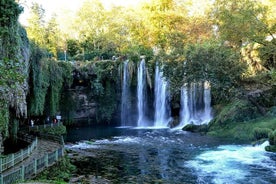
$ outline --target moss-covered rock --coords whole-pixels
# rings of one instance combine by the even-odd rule
[[[199,125],[189,124],[185,126],[184,126],[182,130],[187,131],[193,132],[196,133],[206,133],[208,129],[208,125]]]

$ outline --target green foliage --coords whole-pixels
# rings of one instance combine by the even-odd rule
[[[235,51],[228,47],[222,46],[216,43],[208,42],[209,43],[197,44],[192,44],[187,46],[185,50],[185,56],[171,57],[163,57],[161,60],[167,61],[162,63],[164,75],[170,82],[171,93],[173,97],[178,96],[181,88],[185,83],[208,81],[210,82],[212,89],[212,94],[215,104],[227,102],[236,95],[239,88],[242,75],[246,68],[246,65],[239,60],[239,55]]]
[[[0,86],[5,86],[7,91],[3,91],[3,92],[7,92],[11,91],[8,89],[15,89],[16,87],[16,83],[21,83],[24,81],[25,77],[25,76],[18,72],[22,66],[18,61],[16,61],[6,58],[5,57],[2,61],[0,58]],[[0,89],[3,90],[5,89]]]
[[[31,87],[30,93],[31,91],[30,97],[30,101],[28,105],[28,111],[29,115],[37,116],[42,115],[44,111],[45,99],[47,92],[47,90],[50,84],[49,83],[50,79],[49,78],[48,67],[46,63],[42,58],[43,56],[43,52],[35,45],[33,45],[32,49],[32,53],[30,61],[31,61],[30,68],[30,89]]]
[[[229,41],[231,45],[239,47],[244,43],[249,41],[253,42],[262,43],[267,35],[270,35],[270,31],[272,31],[267,23],[267,8],[262,4],[253,0],[231,0],[233,1],[225,0],[216,0],[213,12],[215,24],[218,25],[220,35],[223,41]]]
[[[218,112],[216,116],[209,124],[208,134],[210,135],[227,138],[250,141],[257,141],[255,136],[260,137],[260,135],[255,135],[256,131],[260,132],[265,131],[269,129],[273,131],[276,127],[275,120],[276,122],[275,116],[271,115],[263,116],[258,116],[254,107],[252,110],[252,105],[248,104],[243,100],[239,100],[231,103],[227,105],[223,105],[222,109]]]
[[[80,68],[81,73],[90,80],[91,92],[91,98],[97,101],[97,107],[96,116],[98,122],[108,122],[111,120],[112,116],[117,108],[117,103],[118,95],[117,97],[118,92],[117,92],[120,88],[120,81],[119,74],[120,74],[119,70],[120,62],[108,61],[96,61],[92,62],[89,62],[85,65]],[[95,77],[88,77],[93,76]]]
[[[76,169],[76,167],[70,163],[69,157],[65,156],[58,162],[53,166],[48,169],[45,170],[36,177],[36,180],[43,180],[48,182],[51,181],[51,183],[61,183],[66,182],[68,183],[72,175],[72,174]]]
[[[61,33],[55,16],[52,16],[50,20],[47,22],[45,22],[45,11],[42,6],[37,3],[33,3],[31,7],[30,16],[28,20],[29,27],[28,25],[27,30],[29,39],[41,48],[47,51],[47,56],[50,58],[58,58],[58,52],[60,51],[64,52],[66,49],[65,45],[61,36]]]
[[[25,81],[27,77],[27,61],[24,60],[28,53],[22,53],[28,49],[22,47],[28,47],[28,42],[25,34],[23,28],[19,26],[17,20],[19,16],[23,9],[13,0],[2,0],[0,4],[0,13],[1,11],[0,20],[0,110],[0,132],[5,139],[8,135],[9,121],[10,112],[8,111],[11,109],[15,110],[12,115],[24,115],[25,112],[22,103],[24,103],[23,95],[24,91],[22,86]],[[12,128],[16,127],[16,121],[10,121],[13,123]],[[14,128],[9,131],[13,132]]]
[[[8,133],[8,129],[9,115],[8,105],[6,101],[0,100],[0,133],[2,133],[3,137],[7,137]]]
[[[212,121],[211,124],[216,124],[220,126],[227,126],[227,124],[232,123],[243,122],[248,121],[256,118],[261,115],[258,112],[257,108],[255,107],[246,100],[234,100],[234,101],[224,106],[223,108],[216,116]]]
[[[72,57],[75,56],[81,52],[81,49],[80,44],[78,40],[70,39],[69,39],[65,42],[67,42],[67,53],[70,54],[68,55]]]
[[[164,76],[169,79],[170,83],[170,92],[172,95],[174,97],[178,95],[181,88],[186,81],[184,75],[185,75],[184,64],[183,60],[176,59],[172,59],[174,60],[167,62],[163,62],[163,68]],[[180,100],[180,97],[176,99]]]
[[[212,95],[216,101],[215,103],[226,102],[230,100],[237,93],[239,85],[243,72],[245,72],[246,67],[245,63],[244,63],[239,60],[239,55],[235,51],[228,47],[222,46],[215,43],[207,43],[203,44],[197,45],[192,45],[188,46],[186,51],[185,72],[185,82],[204,81],[209,81],[211,85],[212,89]]]
[[[269,136],[272,131],[271,129],[267,128],[262,128],[256,127],[258,128],[254,128],[253,131],[254,136],[255,140],[259,140],[264,139],[269,137]]]
[[[20,14],[23,10],[23,8],[18,5],[14,0],[1,0],[0,9],[1,14],[0,19],[0,33],[1,37],[6,34],[8,33],[10,28],[17,24],[17,21]]]
[[[276,152],[276,128],[275,130],[270,132],[269,135],[269,141],[270,145],[265,147],[265,150],[268,151],[272,152]]]
[[[46,35],[44,27],[44,23],[45,11],[42,6],[37,3],[33,3],[31,7],[31,13],[29,20],[28,18],[28,22],[29,26],[27,27],[27,31],[29,39],[37,45],[42,48],[45,48],[46,43],[46,39],[45,35]]]
[[[276,146],[276,128],[273,132],[271,131],[270,130],[269,137],[269,141],[270,145],[272,145]]]
[[[276,69],[276,52],[275,54],[276,46],[276,39],[272,39],[271,41],[268,41],[264,44],[266,45],[261,45],[258,50],[259,51],[259,55],[261,59],[262,65],[268,69],[270,70],[275,69]]]
[[[43,128],[40,129],[39,132],[47,134],[56,135],[62,135],[66,134],[67,130],[66,131],[66,126],[62,125],[58,125],[60,126],[56,126]]]
[[[34,116],[39,116],[45,113],[52,116],[58,112],[59,108],[61,94],[61,90],[65,87],[69,87],[72,83],[73,80],[71,74],[73,69],[70,63],[59,62],[52,60],[42,59],[43,53],[37,46],[33,46],[33,50],[31,60],[30,72],[31,78],[31,90],[29,108],[29,115]]]
[[[96,115],[98,123],[99,122],[106,122],[104,121],[110,122],[111,118],[112,118],[117,106],[117,98],[116,93],[115,86],[112,85],[110,81],[106,81],[104,89],[105,89],[103,94],[100,95],[97,101],[98,102],[97,111],[97,115]]]

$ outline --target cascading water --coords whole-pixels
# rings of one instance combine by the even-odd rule
[[[129,104],[130,97],[129,80],[128,62],[129,61],[125,61],[124,63],[123,72],[123,79],[122,88],[121,105],[121,126],[128,126],[130,122],[129,113],[130,115],[130,102]]]
[[[168,82],[163,79],[163,75],[162,71],[159,71],[159,66],[160,65],[156,64],[155,77],[155,112],[154,127],[167,127],[170,119],[170,108],[168,102],[168,98],[169,94],[167,89],[168,87]]]
[[[182,124],[186,122],[189,122],[190,117],[189,104],[188,94],[188,90],[186,86],[183,86],[181,89],[181,99],[180,104],[181,102],[180,117],[180,127],[181,129],[183,125]]]
[[[138,108],[138,119],[137,126],[140,127],[147,127],[148,125],[145,117],[146,109],[146,70],[145,59],[142,59],[139,65],[138,70],[138,74],[137,78],[138,82],[137,90]]]
[[[211,98],[210,85],[207,81],[203,83],[192,83],[189,85],[184,85],[181,90],[181,101],[180,120],[180,124],[177,128],[181,128],[188,124],[193,124],[198,125],[205,124],[209,123],[212,118],[211,111],[212,111],[211,106]]]

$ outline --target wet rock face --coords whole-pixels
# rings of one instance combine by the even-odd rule
[[[77,87],[70,92],[72,92],[71,96],[72,95],[75,102],[75,109],[73,113],[73,119],[80,119],[91,118],[95,118],[96,114],[96,109],[97,105],[95,101],[89,97],[89,90],[86,89],[88,88],[81,87]]]

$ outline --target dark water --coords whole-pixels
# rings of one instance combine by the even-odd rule
[[[69,129],[67,140],[69,142],[66,148],[80,151],[87,154],[87,158],[77,163],[80,174],[87,174],[96,175],[107,178],[114,183],[196,183],[272,183],[276,183],[276,154],[268,153],[264,151],[264,145],[254,147],[244,144],[240,145],[228,141],[186,132],[182,131],[173,131],[169,129],[137,129],[91,126]]]

